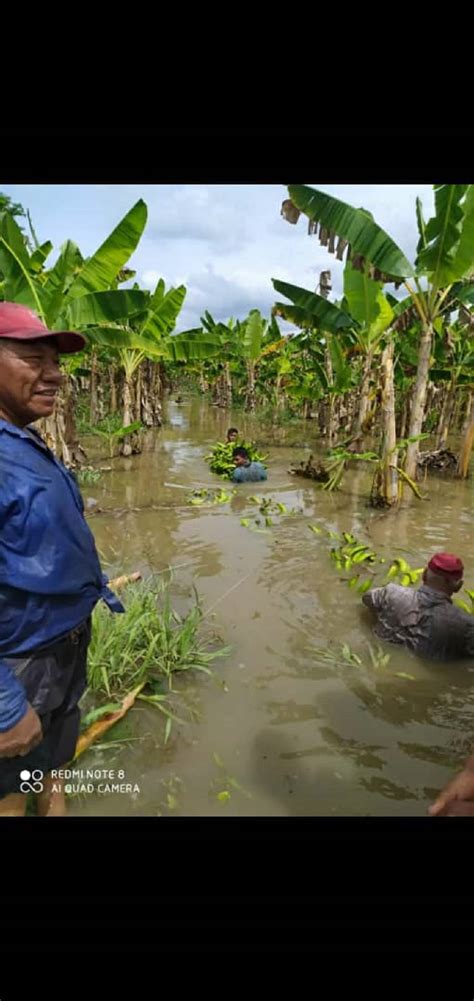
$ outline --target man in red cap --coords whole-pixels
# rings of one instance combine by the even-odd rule
[[[85,520],[81,495],[73,476],[55,457],[30,423],[51,415],[62,379],[58,355],[82,351],[86,342],[81,335],[68,331],[50,331],[32,310],[19,304],[1,302],[0,313],[0,816],[24,815],[28,790],[38,792],[38,813],[42,816],[62,815],[65,811],[62,783],[52,776],[73,758],[81,721],[78,704],[86,685],[86,662],[92,609],[102,597],[112,611],[123,612],[124,608],[107,586],[107,579],[101,570],[94,540]]]
[[[443,661],[474,656],[474,617],[454,605],[451,596],[462,588],[463,580],[463,563],[456,555],[442,552],[434,555],[423,572],[423,583],[417,590],[392,583],[369,591],[362,598],[363,603],[377,614],[377,622],[374,632],[382,639],[395,643],[402,644],[420,656]]]

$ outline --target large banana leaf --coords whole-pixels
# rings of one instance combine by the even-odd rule
[[[369,327],[379,314],[380,310],[379,294],[382,286],[380,282],[376,282],[369,277],[367,273],[354,270],[348,262],[344,270],[344,294],[351,316],[362,325]]]
[[[445,283],[450,283],[466,277],[471,276],[474,270],[474,185],[470,184],[463,206],[464,214],[464,218],[461,235],[458,247],[451,267],[448,266],[443,276]]]
[[[313,223],[320,225],[320,240],[330,251],[334,249],[338,258],[342,260],[342,255],[346,245],[350,244],[351,258],[352,262],[362,268],[366,268],[366,262],[375,269],[373,276],[376,280],[400,282],[414,274],[413,268],[401,250],[392,239],[370,216],[365,210],[355,208],[327,194],[305,185],[288,185],[291,200],[301,212],[305,213]],[[335,239],[339,237],[339,243],[335,245]]]
[[[7,213],[1,213],[0,218],[0,270],[3,274],[3,293],[6,300],[16,302],[29,307],[37,312],[44,321],[45,316],[44,309],[44,299],[41,286],[37,281],[30,267],[30,257],[21,231],[14,219]]]
[[[248,318],[243,326],[242,348],[244,357],[251,361],[255,361],[258,357],[261,351],[262,339],[265,331],[266,325],[261,316],[259,310],[252,310]]]
[[[309,325],[304,322],[304,326],[310,325],[314,328],[319,328],[334,333],[345,327],[354,326],[353,318],[323,297],[308,290],[277,280],[272,280],[275,290],[290,299],[303,313],[312,317]],[[298,323],[296,317],[289,321]],[[282,304],[278,303],[277,307],[279,311]]]
[[[101,326],[99,327],[88,327],[85,332],[89,343],[97,346],[110,348],[114,350],[127,350],[135,352],[141,352],[145,355],[152,357],[156,357],[163,358],[166,354],[166,345],[157,343],[138,334],[129,328],[124,326],[110,327]]]
[[[320,362],[313,358],[311,362],[313,369],[319,380],[325,392],[329,391],[330,386],[328,376],[326,371],[324,367]]]
[[[428,221],[425,230],[426,246],[419,251],[416,263],[417,271],[423,274],[429,274],[433,288],[441,288],[461,277],[465,272],[456,270],[455,262],[459,251],[464,219],[465,208],[463,202],[469,185],[445,185],[434,185],[435,195],[435,216]],[[468,227],[471,239],[466,234],[466,241],[461,253],[460,264],[464,265],[469,254],[469,245],[472,249],[472,228]]]
[[[351,384],[351,367],[346,360],[338,338],[334,336],[329,336],[328,346],[335,376],[334,383],[336,389],[342,391],[346,390]]]
[[[200,328],[195,328],[167,338],[166,343],[166,354],[169,359],[176,362],[180,361],[187,362],[205,360],[220,354],[221,350],[221,341],[219,336],[205,332]]]
[[[118,273],[128,260],[138,244],[146,224],[147,216],[147,208],[143,200],[139,200],[125,216],[96,252],[84,265],[80,273],[72,284],[69,290],[69,297],[74,298],[79,297],[89,292],[100,291],[110,288]]]
[[[372,342],[378,338],[390,325],[394,318],[394,310],[382,292],[380,292],[378,297],[379,313],[373,322],[370,326],[370,341]]]
[[[29,263],[30,269],[34,272],[40,272],[45,261],[53,249],[53,244],[49,241],[47,241],[39,246],[31,256]]]
[[[72,283],[75,272],[79,270],[83,263],[83,258],[77,245],[73,241],[69,240],[62,245],[59,256],[53,268],[46,272],[46,281],[43,287],[46,321],[51,328],[65,308],[65,294]]]
[[[314,315],[296,306],[285,303],[276,302],[273,308],[274,314],[279,316],[288,322],[294,324],[304,330],[309,330],[315,328],[317,322]]]
[[[419,235],[419,241],[417,247],[417,255],[425,248],[427,243],[426,234],[426,224],[423,215],[421,199],[417,196],[416,201],[416,216]]]
[[[113,290],[109,291],[90,293],[68,302],[66,313],[72,329],[93,325],[116,323],[131,317],[147,309],[150,301],[150,292],[141,290]]]
[[[148,334],[159,338],[171,333],[175,327],[177,318],[182,308],[187,292],[186,287],[182,285],[176,288],[171,288],[167,293],[157,297],[156,291],[150,303],[150,311],[145,323],[141,326],[141,331],[144,335]]]
[[[474,281],[471,280],[465,283],[460,282],[453,285],[447,298],[449,300],[448,305],[451,311],[457,308],[457,305],[460,303],[468,307],[474,307]]]

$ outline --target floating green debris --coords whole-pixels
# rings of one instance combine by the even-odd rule
[[[253,519],[253,523],[258,526],[264,523],[267,528],[274,526],[274,517],[279,518],[286,515],[292,515],[302,513],[296,508],[288,509],[286,504],[276,501],[271,497],[261,497],[257,495],[253,495],[248,498],[248,502],[254,504],[258,505],[262,519],[258,515]],[[242,518],[239,523],[252,531],[265,532],[265,529],[254,528],[250,523],[250,518]]]
[[[236,490],[226,491],[221,488],[217,489],[218,490],[207,488],[194,489],[187,497],[186,501],[189,505],[198,506],[205,504],[226,504],[230,502]]]

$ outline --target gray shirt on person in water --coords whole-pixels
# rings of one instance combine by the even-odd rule
[[[267,473],[265,468],[261,462],[257,461],[254,461],[244,465],[235,468],[232,478],[233,482],[253,482],[267,479]]]
[[[424,584],[416,590],[392,583],[383,587],[375,588],[363,595],[362,602],[377,614],[377,622],[374,631],[379,638],[405,646],[416,654],[436,660],[447,660],[469,657],[474,658],[474,616],[455,606],[448,596]]]

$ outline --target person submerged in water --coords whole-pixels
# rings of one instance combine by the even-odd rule
[[[233,443],[237,441],[237,438],[239,433],[237,428],[233,427],[232,427],[228,429],[227,433],[226,444]]]
[[[235,482],[248,482],[266,480],[267,476],[266,470],[262,463],[258,461],[250,461],[249,453],[244,447],[238,447],[233,450],[233,459],[236,467],[233,474],[232,479]]]
[[[377,621],[374,631],[379,638],[404,645],[417,655],[441,661],[474,657],[474,616],[453,605],[451,596],[462,588],[464,567],[462,561],[455,555],[443,552],[433,555],[423,573],[423,584],[416,590],[392,583],[380,588],[375,588],[363,595],[362,602],[376,613]]]

